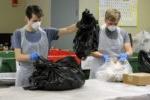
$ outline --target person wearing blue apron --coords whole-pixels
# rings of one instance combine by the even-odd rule
[[[16,76],[16,80],[15,85],[19,87],[25,87],[30,86],[29,79],[29,78],[32,74],[34,70],[33,62],[38,60],[40,55],[44,57],[47,58],[48,54],[48,50],[49,50],[51,46],[51,42],[54,40],[57,40],[59,37],[68,33],[72,33],[77,31],[76,25],[74,24],[67,27],[58,29],[52,28],[44,28],[46,29],[40,28],[43,15],[42,9],[39,6],[35,5],[29,5],[26,9],[26,15],[27,23],[24,27],[17,30],[13,33],[12,40],[12,47],[14,48],[16,60],[17,69]]]
[[[132,48],[130,43],[130,39],[129,38],[128,33],[127,33],[119,27],[117,26],[119,21],[121,17],[121,16],[120,12],[116,9],[108,9],[105,14],[105,24],[101,26],[99,34],[99,42],[98,51],[92,52],[90,56],[86,59],[86,62],[90,64],[87,66],[90,66],[90,77],[91,79],[96,78],[95,75],[99,68],[106,62],[110,61],[111,56],[112,57],[116,57],[118,60],[123,61],[127,60],[128,56],[132,54]]]

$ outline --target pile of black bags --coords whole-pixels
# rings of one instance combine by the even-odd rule
[[[75,37],[73,41],[74,45],[73,48],[77,56],[81,59],[85,59],[91,52],[96,51],[97,51],[98,47],[99,30],[100,29],[98,25],[98,21],[94,18],[93,14],[91,14],[89,10],[86,9],[82,14],[82,18],[81,19],[77,24],[77,26],[78,30]]]
[[[60,60],[55,63],[50,62],[47,60],[41,57],[40,56],[40,61],[39,61],[34,64],[35,70],[32,75],[29,79],[31,86],[28,87],[24,87],[24,89],[33,90],[56,90],[54,91],[61,90],[68,90],[72,89],[79,88],[84,85],[85,81],[84,74],[82,71],[81,67],[77,64],[76,60],[72,57],[67,57]]]
[[[140,50],[138,56],[138,61],[140,65],[139,67],[139,71],[142,72],[146,72],[150,73],[150,52],[147,52],[143,50]]]

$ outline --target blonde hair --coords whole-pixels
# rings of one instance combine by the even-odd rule
[[[105,15],[105,20],[115,21],[119,21],[121,17],[121,14],[119,10],[115,9],[107,9]]]

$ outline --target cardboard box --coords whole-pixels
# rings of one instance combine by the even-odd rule
[[[142,86],[145,85],[150,85],[150,73],[133,73],[131,74],[124,74],[123,77],[123,82],[129,84]]]

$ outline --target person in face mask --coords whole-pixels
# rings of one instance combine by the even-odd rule
[[[99,42],[98,51],[93,52],[92,51],[91,56],[88,57],[87,62],[90,62],[91,66],[90,74],[90,78],[95,78],[95,73],[97,72],[98,68],[102,66],[105,62],[109,62],[111,57],[115,57],[118,58],[119,61],[123,62],[127,60],[128,56],[132,54],[132,50],[129,37],[127,32],[124,31],[124,30],[117,26],[119,21],[121,17],[121,12],[116,9],[108,9],[105,14],[105,24],[101,26],[99,34]]]
[[[54,28],[42,28],[41,26],[43,14],[42,10],[39,6],[35,5],[29,5],[26,9],[26,13],[25,11],[27,23],[23,28],[18,29],[13,33],[12,40],[12,47],[14,48],[16,61],[17,68],[16,77],[16,86],[22,87],[26,87],[30,85],[29,83],[29,79],[28,79],[31,75],[34,69],[33,64],[33,62],[38,60],[40,55],[44,57],[47,58],[48,54],[48,50],[49,50],[51,46],[51,42],[54,40],[56,40],[61,36],[70,33],[76,32],[77,30],[77,28],[75,24],[71,25],[67,27],[58,29]]]

